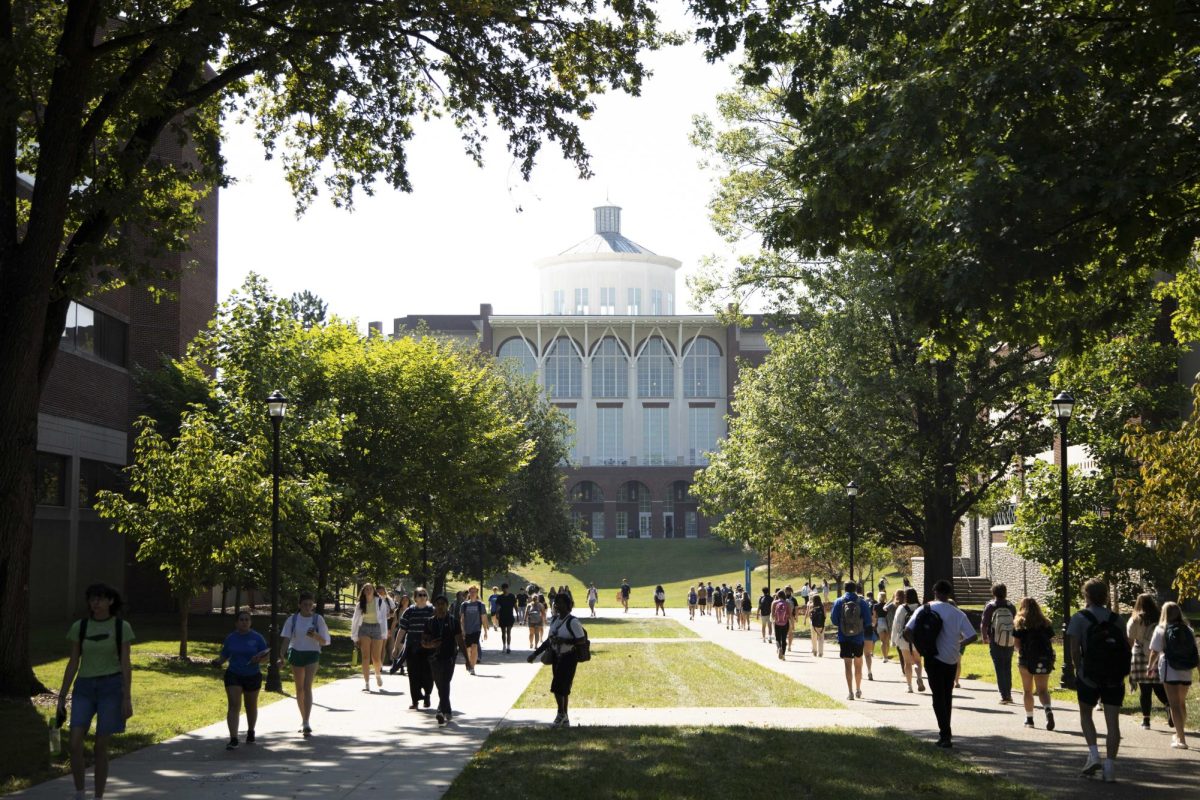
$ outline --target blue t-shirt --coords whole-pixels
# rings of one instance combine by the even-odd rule
[[[868,602],[855,594],[848,593],[835,602],[831,611],[830,620],[837,629],[837,639],[839,643],[846,642],[854,644],[863,644],[865,640],[865,630],[870,625],[871,617],[871,608]],[[852,602],[859,603],[863,629],[857,636],[848,636],[843,633],[841,625],[843,605]]]
[[[224,659],[228,659],[228,669],[232,674],[242,676],[251,676],[260,672],[260,665],[250,661],[254,656],[268,648],[268,644],[262,635],[256,631],[251,630],[244,634],[235,631],[229,634],[224,641],[220,655]]]

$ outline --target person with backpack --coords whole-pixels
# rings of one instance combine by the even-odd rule
[[[400,632],[394,646],[396,650],[403,652],[407,667],[411,702],[410,709],[417,709],[418,703],[423,701],[425,709],[430,707],[433,679],[428,652],[421,647],[422,636],[429,621],[434,615],[434,607],[429,603],[428,592],[424,587],[417,587],[414,592],[414,604],[404,611],[399,621]]]
[[[932,697],[933,707],[939,730],[938,747],[952,748],[952,730],[951,726],[953,687],[963,647],[976,639],[977,635],[965,614],[950,601],[953,588],[949,580],[941,579],[933,585],[934,601],[924,605],[912,615],[905,627],[905,639],[915,645],[923,659]]]
[[[456,665],[458,650],[466,648],[460,621],[449,613],[449,603],[446,595],[439,595],[433,600],[434,614],[427,622],[421,636],[421,647],[426,652],[433,679],[439,694],[439,702],[436,718],[439,725],[443,725],[453,716],[450,698],[450,687]]]
[[[1153,695],[1157,695],[1162,704],[1167,708],[1167,728],[1174,728],[1168,697],[1158,671],[1149,669],[1151,653],[1150,644],[1160,618],[1160,609],[1154,594],[1143,593],[1136,599],[1133,612],[1127,623],[1126,633],[1132,648],[1130,680],[1130,689],[1139,691],[1139,700],[1143,717],[1141,728],[1149,731]]]
[[[981,624],[981,641],[989,646],[989,651],[995,671],[1001,704],[1010,705],[1014,703],[1012,696],[1012,660],[1015,644],[1014,625],[1017,609],[1007,599],[1007,586],[1001,582],[992,586],[992,599],[984,607]]]
[[[773,626],[778,660],[785,660],[785,653],[788,637],[792,622],[792,607],[786,598],[785,591],[781,589],[776,592],[775,599],[770,608],[770,614]]]
[[[311,736],[310,716],[313,704],[313,683],[319,666],[321,647],[331,645],[331,637],[325,621],[322,616],[314,613],[315,599],[311,593],[304,592],[299,595],[299,610],[286,620],[280,634],[280,648],[286,652],[286,663],[292,667],[297,702],[302,722],[301,733],[306,737]]]
[[[1018,655],[1018,667],[1022,682],[1024,707],[1026,715],[1025,727],[1034,728],[1034,690],[1042,702],[1046,720],[1046,729],[1053,732],[1055,724],[1048,684],[1050,676],[1053,672],[1056,658],[1053,646],[1054,630],[1034,597],[1022,598],[1021,604],[1013,624],[1013,636]]]
[[[903,604],[904,593],[901,589],[894,593],[893,599],[884,604],[878,615],[877,628],[882,647],[883,660],[886,663],[891,661],[889,649],[892,641],[891,633],[897,608]],[[881,603],[884,596],[880,594]]]
[[[722,597],[724,604],[725,617],[727,629],[733,630],[737,621],[737,607],[735,593],[730,587],[724,587]]]
[[[922,667],[919,654],[913,644],[905,638],[903,634],[909,619],[921,606],[917,592],[913,587],[897,590],[897,600],[902,603],[896,609],[891,636],[896,648],[907,685],[907,693],[913,693],[913,676],[915,671],[918,692],[924,692],[925,688],[922,677]]]
[[[623,578],[619,591],[620,601],[623,607],[623,613],[628,613],[631,588],[627,578]],[[552,604],[555,609],[559,607],[552,599]]]
[[[662,585],[657,585],[654,593],[655,611],[655,616],[658,616],[660,612],[664,617],[666,616],[665,607],[665,592]]]
[[[1150,670],[1157,669],[1165,688],[1176,733],[1171,746],[1176,749],[1188,749],[1186,738],[1187,707],[1186,702],[1194,671],[1200,663],[1195,634],[1179,605],[1171,600],[1163,604],[1160,621],[1150,642],[1151,657]]]
[[[820,594],[812,593],[809,598],[810,606],[807,612],[810,625],[810,639],[812,655],[818,658],[823,658],[824,642],[824,633],[826,618],[823,599]]]
[[[227,698],[227,724],[230,736],[226,749],[233,750],[238,747],[238,728],[241,710],[244,704],[247,720],[246,744],[254,743],[258,708],[258,699],[262,684],[261,663],[270,657],[270,649],[264,637],[252,628],[252,618],[249,609],[240,609],[235,616],[235,630],[226,637],[219,655],[210,662],[216,667],[228,661],[229,665],[223,677]]]
[[[750,592],[743,590],[740,595],[740,607],[739,629],[750,631],[750,616],[753,606]]]
[[[689,587],[687,598],[687,602],[689,615],[689,619],[694,621],[698,602],[698,596],[694,585]]]
[[[475,667],[479,660],[481,646],[480,638],[487,639],[487,630],[492,624],[486,605],[479,599],[479,588],[471,585],[467,592],[467,599],[459,605],[458,616],[464,639],[464,653],[469,675],[475,675]],[[530,627],[530,635],[532,640],[534,630]]]
[[[569,697],[579,661],[578,652],[579,643],[587,641],[587,633],[578,619],[571,614],[573,603],[571,597],[564,592],[555,597],[555,615],[549,629],[549,636],[544,644],[528,656],[527,660],[531,663],[547,649],[551,654],[552,675],[551,692],[556,698],[557,714],[554,721],[554,726],[569,727]]]
[[[1077,672],[1076,685],[1081,727],[1090,752],[1080,775],[1091,776],[1101,770],[1103,782],[1115,782],[1115,764],[1120,742],[1119,719],[1125,693],[1125,682],[1131,667],[1131,649],[1118,616],[1107,608],[1109,593],[1107,584],[1093,577],[1082,586],[1086,607],[1072,616],[1066,632]],[[1098,737],[1093,717],[1094,708],[1101,703],[1106,722],[1106,758],[1101,762],[1098,749]]]
[[[864,625],[864,657],[868,681],[873,681],[873,659],[876,644],[879,640],[878,621],[883,609],[882,603],[877,601],[872,592],[867,592],[865,599],[872,612]]]
[[[772,622],[770,612],[773,600],[769,587],[764,586],[758,601],[758,608],[757,612],[760,623],[761,641],[769,643],[773,642]]]
[[[77,800],[84,798],[85,782],[84,740],[95,717],[94,764],[95,797],[102,797],[107,783],[109,760],[108,753],[112,735],[125,732],[126,720],[132,716],[130,651],[134,635],[132,627],[118,616],[122,603],[119,592],[104,584],[93,584],[84,591],[89,615],[73,623],[66,636],[71,645],[58,702],[56,721],[60,726],[67,717],[66,702],[69,692],[71,696],[69,748],[72,774]]]
[[[845,585],[845,594],[836,601],[831,609],[830,619],[837,629],[837,637],[841,657],[843,661],[849,700],[862,697],[861,689],[865,631],[870,622],[872,612],[869,604],[856,593],[856,584],[848,581]]]

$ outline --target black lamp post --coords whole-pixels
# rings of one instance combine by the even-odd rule
[[[271,587],[270,660],[266,684],[267,691],[282,691],[279,663],[278,599],[279,591],[279,486],[280,464],[280,431],[282,420],[286,412],[287,400],[278,389],[267,398],[268,409],[273,429],[273,448],[272,471],[273,483],[272,502]]]
[[[1069,568],[1069,546],[1068,523],[1069,516],[1068,483],[1068,454],[1067,427],[1072,414],[1075,401],[1070,392],[1062,391],[1052,400],[1052,407],[1059,425],[1060,462],[1062,577],[1062,587],[1063,661],[1061,683],[1063,688],[1071,689],[1075,688],[1075,674],[1071,648],[1067,633],[1071,612],[1071,582]]]
[[[854,565],[855,543],[855,503],[858,492],[858,486],[853,480],[846,485],[846,493],[849,499],[850,509],[849,544],[849,581],[854,584]]]
[[[772,559],[772,544],[768,542],[767,553],[767,583],[768,593],[771,594],[771,581]]]

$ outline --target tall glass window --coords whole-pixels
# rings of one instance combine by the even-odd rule
[[[628,396],[628,360],[619,342],[611,336],[603,339],[598,343],[593,351],[592,366],[592,396],[600,398],[622,398]]]
[[[503,362],[511,362],[524,376],[531,377],[537,374],[537,362],[530,344],[522,338],[515,338],[505,341],[500,347],[497,354],[498,359]]]
[[[642,293],[640,288],[629,288],[627,291],[628,302],[627,307],[627,314],[632,315],[637,315],[641,313],[641,307]]]
[[[643,454],[644,464],[653,466],[668,464],[669,450],[669,409],[663,408],[643,408]]]
[[[616,538],[623,539],[628,538],[629,527],[628,520],[628,513],[625,511],[616,511]]]
[[[599,465],[616,465],[626,460],[623,450],[623,408],[597,408],[597,457]]]
[[[696,511],[687,511],[685,519],[685,534],[686,538],[696,538],[698,535],[698,516]]]
[[[575,308],[574,313],[577,315],[585,315],[589,313],[588,306],[588,288],[575,288]]]
[[[663,304],[663,291],[658,289],[652,289],[650,293],[650,302],[651,300],[650,313],[653,315],[662,315],[665,310]]]
[[[570,430],[567,434],[567,461],[575,464],[578,460],[578,442],[577,411],[577,407],[560,407],[559,410],[566,416],[570,423]]]
[[[717,344],[710,339],[702,337],[693,342],[684,360],[683,369],[684,397],[721,397],[723,380],[721,351]]]
[[[600,287],[600,315],[616,315],[617,293],[615,287]]]
[[[560,315],[565,314],[565,290],[554,290],[553,295],[553,314]]]
[[[552,398],[580,398],[582,393],[582,361],[570,339],[564,336],[557,339],[548,347],[544,365],[545,388],[548,396]]]
[[[637,360],[638,388],[638,397],[651,398],[668,398],[674,396],[674,367],[669,346],[657,335],[647,342]]]
[[[688,408],[689,432],[689,464],[708,465],[707,453],[715,451],[720,433],[718,416],[716,408]]]

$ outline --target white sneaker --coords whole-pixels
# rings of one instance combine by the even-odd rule
[[[561,727],[570,727],[570,721],[568,717],[564,715],[561,722]]]
[[[1106,783],[1115,783],[1115,763],[1110,759],[1105,759],[1103,763],[1102,774],[1102,780]]]
[[[1099,758],[1090,754],[1079,774],[1083,777],[1088,777],[1094,775],[1101,767],[1101,762]]]
[[[847,699],[850,700],[855,700],[853,692],[849,692],[848,695]]]
[[[862,691],[857,689],[856,693],[856,697],[860,699],[862,698]]]
[[[563,721],[564,715],[560,713],[556,715],[553,724],[555,726],[559,726]]]

